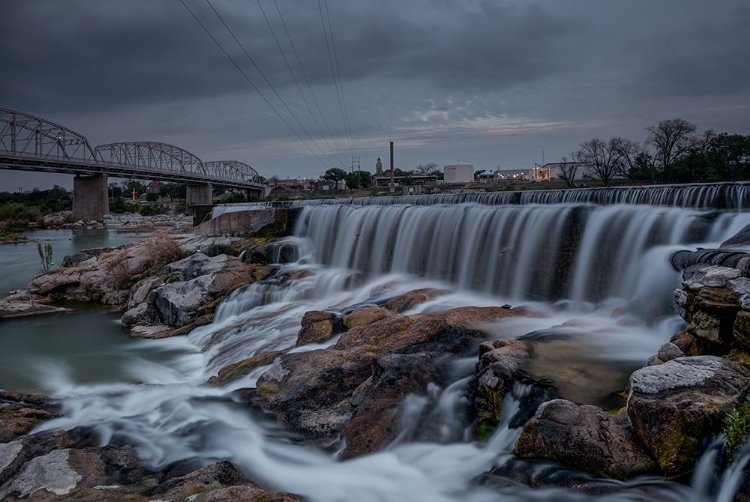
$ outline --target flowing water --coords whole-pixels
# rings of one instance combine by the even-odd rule
[[[298,262],[282,265],[278,277],[239,289],[218,308],[213,324],[196,329],[186,337],[143,343],[164,356],[160,358],[133,357],[124,364],[120,381],[91,378],[85,382],[72,365],[30,365],[28,379],[63,403],[63,416],[41,426],[46,429],[86,426],[96,429],[105,443],[135,448],[146,463],[155,469],[188,459],[205,463],[228,458],[265,486],[301,494],[314,501],[387,501],[596,500],[571,489],[531,489],[505,479],[477,483],[477,476],[515,460],[511,452],[520,427],[527,389],[517,386],[503,404],[503,424],[487,443],[470,442],[466,420],[466,386],[477,358],[456,358],[451,368],[449,386],[428,385],[424,392],[406,397],[398,439],[382,452],[347,461],[301,444],[280,426],[250,412],[232,391],[254,385],[266,366],[220,389],[203,383],[224,366],[258,353],[294,346],[303,313],[309,310],[345,311],[353,306],[371,305],[416,288],[433,287],[444,292],[407,313],[430,312],[463,306],[526,305],[542,314],[535,318],[512,318],[486,326],[487,337],[522,337],[551,331],[574,333],[586,362],[621,370],[624,380],[679,329],[682,322],[670,312],[671,293],[679,284],[679,274],[671,269],[667,258],[677,249],[715,246],[750,222],[750,214],[640,205],[596,205],[571,203],[492,206],[475,204],[433,205],[311,205],[303,209],[292,242],[298,249]],[[648,478],[625,483],[598,481],[607,488],[606,500],[732,500],[741,466],[717,474],[710,450],[701,462],[692,487]],[[541,463],[522,466],[535,481],[576,475],[551,464]],[[312,350],[323,346],[303,346],[292,351]],[[598,399],[582,392],[580,400]]]

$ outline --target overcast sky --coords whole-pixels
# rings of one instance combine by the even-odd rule
[[[427,161],[444,165],[462,160],[483,169],[531,168],[536,163],[555,161],[587,139],[620,135],[643,142],[646,127],[676,116],[692,121],[700,128],[750,134],[750,3],[746,0],[536,0],[327,0],[346,113],[340,108],[317,0],[259,0],[294,73],[290,73],[256,0],[210,0],[244,48],[240,48],[205,0],[183,0],[295,132],[291,131],[204,31],[179,0],[0,0],[0,106],[47,118],[85,135],[92,145],[122,141],[159,141],[178,145],[205,160],[245,161],[267,177],[317,177],[332,165],[350,169],[352,155],[360,156],[362,169],[373,171],[378,155],[387,163],[389,140],[396,143],[396,167],[407,170]],[[0,172],[0,190],[72,184],[71,176],[4,172]],[[287,37],[282,18],[294,43],[304,74]],[[269,86],[243,51],[250,55],[273,87]],[[291,117],[276,92],[295,114]]]

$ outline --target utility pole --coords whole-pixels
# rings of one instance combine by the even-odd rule
[[[390,192],[394,192],[395,190],[394,179],[394,143],[392,140],[390,143],[390,167],[391,177],[390,188]]]

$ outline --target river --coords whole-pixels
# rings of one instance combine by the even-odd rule
[[[90,305],[68,305],[75,312],[0,321],[0,388],[24,392],[42,392],[46,390],[45,382],[65,374],[68,382],[78,385],[87,385],[106,382],[137,381],[130,368],[134,362],[142,364],[158,364],[182,353],[178,350],[158,349],[150,344],[129,338],[119,324],[120,314]],[[63,257],[86,249],[115,247],[140,240],[144,237],[131,233],[120,233],[112,229],[66,229],[62,230],[32,230],[24,232],[27,242],[0,245],[0,296],[24,286],[42,269],[36,241],[51,244],[53,249],[53,264],[61,263]]]
[[[622,372],[610,385],[624,387],[628,372],[640,367],[683,324],[670,310],[671,294],[681,278],[667,263],[672,251],[715,246],[750,222],[750,214],[640,205],[599,206],[569,203],[525,206],[443,205],[326,205],[305,207],[290,242],[299,248],[299,261],[282,266],[282,272],[306,272],[298,282],[254,284],[237,291],[218,308],[214,322],[176,339],[131,343],[114,333],[114,318],[97,313],[72,331],[90,333],[69,343],[70,332],[51,321],[46,336],[43,319],[17,326],[13,336],[35,332],[36,336],[66,338],[40,356],[38,344],[29,348],[22,369],[29,384],[61,400],[63,416],[42,425],[41,429],[93,427],[105,443],[133,447],[148,466],[158,469],[187,459],[207,463],[222,459],[232,460],[252,478],[271,488],[297,493],[313,501],[369,501],[612,500],[731,501],[735,490],[731,470],[714,479],[710,457],[703,460],[691,487],[652,478],[623,483],[602,481],[610,493],[598,498],[567,489],[531,489],[508,480],[493,488],[473,482],[476,477],[512,459],[512,447],[520,431],[512,419],[526,390],[518,387],[504,404],[504,423],[487,443],[467,442],[463,417],[466,384],[477,358],[455,359],[452,384],[440,388],[435,385],[407,399],[400,438],[384,451],[342,463],[335,456],[298,443],[293,435],[248,410],[232,391],[253,385],[266,366],[222,388],[207,387],[205,381],[222,367],[261,352],[294,346],[303,313],[309,310],[342,310],[422,287],[442,288],[448,292],[407,312],[433,312],[461,306],[514,304],[529,306],[543,315],[537,318],[510,319],[487,326],[488,336],[522,337],[532,333],[574,328],[586,341],[586,358]],[[544,463],[527,465],[529,476],[541,479],[580,476]],[[429,421],[446,433],[429,441],[418,433]],[[596,402],[604,394],[582,392],[581,399]],[[142,357],[142,349],[161,356]]]

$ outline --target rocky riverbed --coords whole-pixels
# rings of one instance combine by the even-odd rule
[[[575,354],[583,347],[571,329],[515,339],[501,336],[490,327],[508,319],[542,315],[532,309],[501,305],[409,313],[417,306],[448,293],[439,289],[419,289],[395,296],[377,295],[363,304],[339,305],[327,311],[309,311],[300,318],[296,347],[267,347],[248,358],[225,365],[206,384],[226,387],[254,372],[259,372],[255,386],[236,390],[231,398],[278,421],[300,441],[349,459],[380,451],[403,433],[422,441],[458,441],[438,425],[414,432],[401,424],[408,396],[423,395],[430,386],[443,387],[455,358],[473,358],[475,369],[465,388],[464,422],[471,427],[474,441],[485,441],[500,424],[503,400],[520,385],[528,390],[516,419],[524,425],[514,449],[516,460],[484,474],[476,483],[499,487],[511,482],[555,485],[556,481],[529,480],[516,465],[543,459],[602,478],[626,480],[645,475],[688,481],[703,450],[729,427],[728,415],[750,422],[746,405],[750,390],[750,257],[741,251],[745,243],[734,240],[714,252],[697,251],[675,255],[674,264],[683,270],[684,286],[675,292],[675,306],[688,325],[620,385],[620,378],[611,378],[614,369],[588,364]],[[71,301],[97,302],[123,312],[122,324],[135,337],[158,338],[183,334],[212,321],[215,306],[233,290],[255,282],[304,281],[305,274],[288,275],[278,263],[296,259],[293,244],[269,242],[265,237],[220,237],[185,235],[157,235],[146,241],[115,249],[93,250],[68,258],[61,269],[36,277],[25,289],[11,293],[0,305],[0,315],[35,314]],[[0,498],[103,500],[300,500],[292,494],[265,492],[228,461],[202,466],[183,463],[155,472],[148,470],[134,452],[111,445],[102,447],[94,430],[34,432],[35,426],[59,414],[58,404],[45,397],[0,393]],[[574,488],[589,493],[602,493],[602,486],[593,481],[581,481]],[[736,500],[750,500],[750,484],[744,483]],[[230,329],[214,337],[232,336]],[[732,462],[730,451],[722,462]]]

